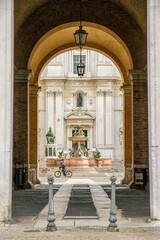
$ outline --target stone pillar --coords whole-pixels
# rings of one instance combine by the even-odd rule
[[[67,125],[66,138],[67,146],[67,150],[69,154],[69,147],[70,149],[69,143],[69,139],[68,141],[70,127],[71,126]]]
[[[0,100],[1,106],[0,129],[0,222],[7,221],[11,219],[12,195],[12,162],[13,158],[12,154],[13,138],[13,31],[14,27],[13,26],[14,20],[13,15],[14,9],[14,2],[11,0],[0,0],[0,54],[1,58],[0,71]]]
[[[134,169],[135,175],[136,177],[136,172],[140,172],[145,174],[143,176],[145,179],[148,171],[148,108],[147,103],[148,105],[147,94],[147,76],[145,72],[141,70],[133,70],[135,71],[130,71],[130,73],[132,80],[132,88],[133,110],[133,149]]]
[[[39,92],[38,93],[38,162],[40,161],[44,161],[44,147],[47,141],[46,140],[46,135],[47,131],[46,122],[46,91],[45,93],[44,88],[43,85]]]
[[[62,90],[58,90],[56,93],[56,103],[55,120],[55,128],[56,142],[59,149],[61,148],[63,151],[64,145],[64,117],[63,100],[63,94]]]
[[[46,107],[47,113],[46,111],[47,117],[47,127],[46,132],[48,131],[49,127],[51,127],[54,135],[55,133],[55,92],[51,90],[47,90],[47,109]]]
[[[39,183],[38,176],[37,177],[38,167],[38,92],[39,88],[38,85],[30,85],[29,88],[29,180],[34,184]]]
[[[97,122],[97,127],[96,125],[97,131],[96,130],[97,135],[97,147],[101,153],[101,157],[110,158],[114,157],[113,156],[113,102],[112,89],[98,89],[97,92],[97,118],[96,116]]]
[[[92,153],[93,143],[93,126],[89,126],[89,148]]]
[[[105,120],[105,124],[104,129],[105,134],[104,138],[105,136],[104,146],[110,146],[108,147],[113,148],[113,129],[114,125],[113,120],[113,106],[112,99],[113,101],[112,91],[113,90],[109,89],[105,91],[105,111],[104,109],[105,113],[104,116]],[[108,155],[107,157],[109,157]]]
[[[97,114],[96,119],[97,120],[96,123],[97,121],[96,128],[96,135],[97,139],[96,146],[99,148],[104,146],[104,133],[105,135],[104,130],[104,94],[103,90],[99,89],[97,91],[97,112],[96,110]]]
[[[19,185],[19,181],[21,185],[23,185],[27,182],[28,176],[28,150],[29,152],[28,145],[28,77],[31,71],[27,70],[21,69],[15,73],[14,78],[15,83],[14,84],[14,134],[13,138],[14,142],[13,160],[14,164],[14,181],[16,185]],[[24,174],[25,172],[25,176],[23,176],[23,181],[20,181],[18,176],[16,176],[16,175],[21,168]]]
[[[128,184],[132,182],[133,180],[133,169],[132,146],[132,102],[131,89],[131,85],[125,85],[125,83],[122,87],[122,89],[124,94],[124,98],[123,102],[124,106],[123,105],[124,112],[123,119],[124,117],[123,133],[124,133],[123,137],[124,143],[123,141],[124,150],[123,148],[124,154],[124,163],[125,173],[123,181],[124,184]]]
[[[154,220],[160,220],[160,161],[160,65],[160,43],[159,45],[160,37],[160,0],[148,0],[148,15],[147,13],[148,19],[148,99],[149,105],[148,103],[149,135],[149,170],[150,177],[149,175],[150,181],[150,208],[151,218]]]

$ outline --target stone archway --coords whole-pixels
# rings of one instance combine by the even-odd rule
[[[13,65],[15,70],[14,93],[14,129],[13,146],[14,164],[17,161],[28,166],[29,157],[28,154],[29,150],[28,143],[28,129],[29,124],[28,117],[28,62],[32,51],[37,42],[48,32],[52,29],[64,24],[68,24],[79,21],[79,13],[77,0],[57,0],[53,1],[47,0],[36,1],[16,0],[12,1],[0,1],[2,13],[4,17],[0,25],[2,36],[0,40],[3,47],[0,49],[4,60],[1,66],[2,79],[1,83],[3,94],[1,94],[2,108],[1,110],[5,119],[1,125],[1,131],[7,136],[2,138],[1,161],[1,191],[2,189],[1,204],[0,221],[7,221],[11,219],[11,210],[12,186],[11,182],[12,176],[11,171],[12,163],[12,109],[13,111],[12,103],[13,99],[12,94],[12,73]],[[148,37],[152,37],[149,41],[149,84],[151,93],[148,100],[152,102],[150,111],[154,113],[154,109],[156,104],[156,116],[159,116],[159,106],[157,103],[157,97],[159,93],[157,89],[158,70],[155,71],[158,61],[158,51],[159,53],[157,32],[159,24],[158,15],[159,8],[152,0],[148,1],[144,0],[140,1],[109,0],[99,1],[85,0],[82,5],[85,6],[83,13],[82,20],[89,23],[95,23],[107,28],[118,35],[128,48],[133,62],[133,69],[142,71],[131,72],[133,80],[132,82],[133,108],[133,126],[134,132],[133,134],[135,151],[133,153],[133,157],[140,160],[144,157],[143,153],[145,152],[145,162],[148,151],[146,147],[148,137],[147,134],[148,129],[146,125],[148,120],[146,109],[147,102],[146,75],[143,69],[147,65],[146,48],[147,38],[146,34],[147,30],[147,17],[146,10],[148,5],[149,26]],[[149,148],[150,152],[151,186],[152,194],[153,198],[151,204],[151,215],[152,219],[160,219],[158,200],[159,196],[158,177],[159,138],[157,129],[159,117],[155,118],[155,114],[150,117],[150,135],[151,139]],[[14,65],[12,61],[13,53],[13,14],[15,19],[14,37],[15,49],[15,55]],[[142,104],[138,104],[139,99],[145,101],[145,112]],[[125,84],[126,93],[130,92],[130,85]],[[36,85],[33,85],[33,91],[37,92]],[[127,75],[128,68],[126,74],[126,82],[129,82]],[[143,129],[143,136],[138,131]],[[140,90],[137,91],[139,82]],[[151,130],[155,133],[152,137]],[[154,25],[154,29],[149,27]],[[37,108],[33,108],[34,113]],[[99,47],[94,46],[96,50]],[[137,130],[135,125],[139,126]],[[143,139],[143,145],[140,144]],[[63,49],[67,49],[67,45]],[[141,114],[143,111],[143,119]],[[92,42],[90,47],[93,47]],[[74,47],[70,45],[68,47]]]
[[[26,128],[24,125],[25,133],[29,138],[28,151],[25,158],[33,167],[37,166],[37,100],[36,94],[38,90],[37,83],[39,75],[45,65],[50,59],[52,57],[66,50],[75,48],[73,37],[73,33],[77,29],[79,15],[77,9],[79,8],[73,8],[73,4],[77,4],[76,0],[69,4],[64,1],[52,3],[50,1],[43,4],[27,17],[23,23],[16,32],[15,41],[15,64],[18,69],[30,69],[33,74],[30,79],[28,86],[25,80],[25,85],[29,95],[29,105],[25,108],[29,108],[25,113],[27,118],[29,115],[29,132]],[[125,168],[128,169],[124,182],[129,183],[133,178],[133,158],[136,154],[133,154],[133,139],[139,140],[136,137],[136,132],[133,132],[133,114],[132,110],[134,105],[132,101],[133,97],[133,85],[131,85],[131,78],[128,74],[129,70],[134,69],[142,69],[146,64],[146,44],[145,31],[142,30],[142,26],[139,21],[121,7],[112,1],[107,1],[102,8],[101,3],[97,1],[96,10],[93,6],[93,2],[89,0],[85,2],[85,9],[82,17],[84,27],[89,33],[86,47],[89,49],[94,49],[104,54],[112,59],[120,70],[124,80],[124,87],[125,97],[124,102],[125,110],[124,119],[125,123],[124,128],[125,140]],[[69,13],[63,15],[63,19],[59,18],[59,17],[64,11]],[[124,34],[125,29],[130,29],[127,34]],[[21,128],[21,132],[23,132],[23,122]],[[145,129],[145,134],[147,137],[147,132]],[[23,41],[20,41],[24,35]],[[144,130],[146,126],[142,126]],[[20,146],[16,146],[16,148],[20,148]],[[53,16],[53,9],[55,13]],[[138,151],[140,152],[141,146]],[[146,117],[146,111],[144,115]]]
[[[110,57],[116,64],[120,70],[122,76],[124,80],[124,86],[123,88],[126,93],[125,85],[131,86],[129,79],[126,74],[127,70],[132,68],[133,64],[131,60],[131,56],[129,51],[123,42],[114,34],[110,35],[112,31],[107,31],[105,28],[93,23],[91,28],[89,23],[85,23],[88,27],[87,31],[91,34],[90,36],[91,40],[96,32],[97,35],[97,28],[101,30],[99,34],[99,38],[103,37],[107,42],[111,41],[115,43],[112,45],[113,49],[118,49],[120,50],[114,53],[113,54],[113,50],[109,50],[102,45],[100,45],[100,39],[96,39],[95,43],[88,43],[89,46],[88,49],[95,49]],[[59,42],[54,41],[55,43],[55,50],[53,50],[48,47],[45,53],[43,50],[45,46],[50,46],[53,39],[64,39],[62,26],[58,27],[60,28],[56,28],[57,32],[53,30],[48,33],[41,39],[39,41],[34,48],[29,59],[28,68],[32,68],[35,72],[34,76],[31,80],[30,85],[30,89],[37,89],[37,83],[39,75],[46,64],[50,59],[52,55],[56,56],[60,52],[64,51],[70,44],[70,46],[74,43],[68,44],[62,43],[61,47],[56,46]],[[130,95],[126,98],[125,96],[125,105],[127,109],[124,116],[124,120],[125,138],[124,136],[125,143],[124,154],[125,176],[124,183],[130,183],[133,179],[133,169],[132,146],[132,111],[131,92],[130,88]],[[33,120],[37,118],[37,112],[32,109],[37,106],[36,101],[37,97],[32,95],[32,98],[30,98],[30,124],[30,138],[30,149],[32,148],[33,152],[30,152],[30,163],[33,168],[37,166],[37,156],[34,154],[37,152],[37,148],[36,144],[31,144],[37,142],[37,133],[35,134],[36,129],[38,129],[37,122]],[[76,28],[70,27],[66,28],[66,25],[63,25],[66,34],[67,28],[69,33],[67,33],[70,37],[70,41],[73,41],[73,33]],[[121,58],[118,58],[119,52],[121,52]],[[39,55],[42,58],[38,58]]]

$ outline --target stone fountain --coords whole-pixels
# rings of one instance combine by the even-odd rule
[[[86,147],[85,146],[85,142],[88,141],[88,137],[86,137],[82,126],[79,126],[75,127],[74,131],[74,135],[72,137],[68,137],[69,140],[72,141],[72,148],[69,153],[70,157],[83,158],[89,157],[88,156],[88,151]]]

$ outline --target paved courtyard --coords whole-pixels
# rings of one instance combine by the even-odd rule
[[[48,207],[48,191],[47,176],[54,173],[55,169],[41,175],[41,184],[38,185],[31,189],[23,190],[13,190],[13,219],[12,224],[0,224],[0,239],[20,239],[37,239],[76,240],[74,239],[85,240],[122,239],[135,239],[139,240],[148,239],[160,239],[160,222],[151,222],[149,218],[149,191],[138,189],[129,189],[127,186],[119,184],[123,176],[122,172],[118,172],[90,170],[83,170],[79,171],[72,169],[73,173],[73,177],[69,179],[63,177],[56,179],[53,185],[54,199],[55,223],[58,231],[50,232],[46,232]],[[117,178],[116,197],[117,215],[118,232],[108,232],[107,228],[109,224],[110,198],[111,193],[110,182],[110,176],[114,174]],[[69,196],[73,195],[72,201]],[[83,198],[78,202],[79,197]],[[92,201],[95,208],[92,208]],[[83,203],[82,208],[80,202]]]

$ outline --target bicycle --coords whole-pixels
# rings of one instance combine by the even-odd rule
[[[72,176],[72,172],[71,171],[66,169],[64,171],[62,168],[58,168],[60,169],[54,172],[54,176],[58,178],[61,177],[62,174],[66,177],[70,178]]]

